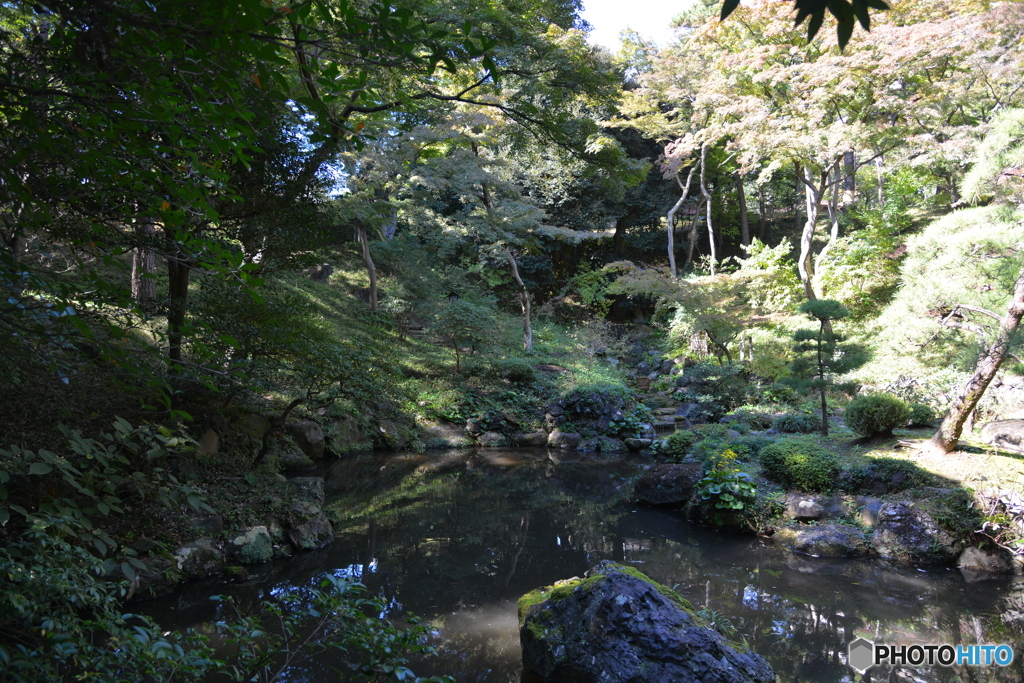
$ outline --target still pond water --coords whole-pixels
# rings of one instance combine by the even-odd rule
[[[522,680],[516,608],[517,597],[539,586],[580,575],[604,558],[627,563],[678,591],[696,606],[725,618],[776,671],[781,682],[855,681],[845,662],[847,643],[858,635],[902,643],[1011,643],[1017,655],[1009,668],[872,670],[863,680],[940,681],[1024,681],[1024,583],[1010,579],[970,582],[955,568],[898,568],[875,561],[819,559],[785,552],[769,539],[726,535],[689,524],[676,512],[641,508],[628,502],[634,479],[648,462],[636,457],[615,461],[536,450],[486,450],[439,456],[376,456],[336,462],[326,474],[338,537],[329,547],[260,568],[246,584],[195,583],[144,609],[166,628],[183,628],[218,620],[217,606],[206,598],[212,594],[231,594],[244,605],[309,584],[325,573],[356,578],[397,607],[413,612],[434,625],[440,654],[412,667],[420,675],[449,674],[461,683],[503,683]],[[316,666],[289,672],[288,680],[318,683],[333,680],[327,668]]]

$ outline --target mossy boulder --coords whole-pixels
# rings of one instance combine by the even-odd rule
[[[789,550],[817,557],[852,557],[866,554],[869,548],[862,532],[856,527],[844,525],[826,525],[806,526],[802,525],[788,526],[778,530],[773,538]]]
[[[883,505],[879,512],[872,538],[873,545],[881,557],[902,564],[951,564],[963,550],[963,545],[937,523],[933,517],[913,503],[903,502],[894,502]]]
[[[519,618],[524,670],[535,673],[545,682],[600,681],[604,683],[651,683],[667,681],[724,683],[775,682],[775,675],[763,658],[732,642],[703,623],[686,600],[632,568],[606,561],[589,571],[585,577],[563,581],[524,595],[519,602]]]
[[[262,525],[250,528],[230,540],[227,544],[227,552],[230,559],[242,565],[260,564],[270,561],[274,555],[273,542],[267,527]]]

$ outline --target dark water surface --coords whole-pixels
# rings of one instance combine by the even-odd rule
[[[330,547],[256,569],[253,579],[243,584],[196,583],[144,608],[169,630],[222,619],[209,594],[230,594],[243,606],[309,584],[324,573],[359,578],[372,592],[383,594],[396,607],[414,612],[435,626],[440,655],[412,667],[420,675],[448,674],[465,683],[521,681],[516,599],[530,589],[582,574],[604,558],[627,563],[680,592],[699,609],[709,609],[729,622],[785,681],[854,681],[845,661],[847,643],[859,635],[903,643],[1011,643],[1018,654],[1011,668],[873,670],[873,680],[929,681],[986,680],[1024,681],[1024,637],[1024,584],[1010,579],[970,583],[954,568],[897,568],[878,561],[821,559],[787,553],[767,539],[722,534],[687,523],[679,513],[642,508],[628,503],[632,482],[647,462],[634,457],[611,462],[592,457],[569,457],[545,450],[485,450],[446,456],[379,456],[338,462],[327,474],[338,538]],[[317,682],[333,680],[327,668],[291,671],[288,680]]]

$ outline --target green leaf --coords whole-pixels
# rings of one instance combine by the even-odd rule
[[[40,476],[45,475],[51,473],[53,469],[50,465],[43,463],[33,463],[29,469],[29,474],[34,475]]]
[[[127,562],[122,562],[120,566],[122,572],[126,578],[130,581],[134,582],[137,578],[137,574],[135,570],[132,565]]]

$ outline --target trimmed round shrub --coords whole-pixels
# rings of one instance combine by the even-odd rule
[[[527,361],[521,358],[512,357],[497,360],[491,367],[491,371],[494,376],[507,380],[513,383],[530,383],[536,381],[537,377],[535,368]]]
[[[767,446],[760,451],[759,457],[764,475],[788,489],[796,489],[807,492],[823,492],[832,490],[835,486],[841,469],[835,455],[822,447],[802,441],[784,439]]]
[[[930,406],[920,403],[911,403],[909,406],[909,427],[932,427],[937,414]]]
[[[792,413],[788,413],[776,417],[773,421],[772,427],[778,431],[784,433],[809,433],[820,431],[822,426],[820,418],[814,414]]]
[[[846,425],[856,433],[863,436],[886,435],[891,435],[894,428],[905,426],[910,418],[910,409],[907,403],[897,397],[886,394],[864,394],[856,397],[847,407],[844,418]]]
[[[672,459],[681,459],[688,455],[691,449],[698,439],[698,435],[689,430],[679,430],[669,435],[662,441],[663,445],[660,448],[660,452]]]

